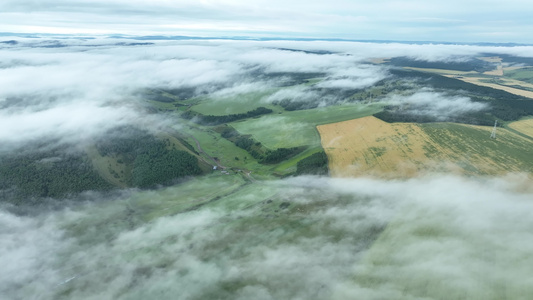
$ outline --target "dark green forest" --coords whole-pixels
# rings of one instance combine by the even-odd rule
[[[20,153],[14,152],[0,156],[0,197],[16,203],[24,199],[25,203],[33,201],[38,202],[38,197],[48,197],[57,198],[89,190],[110,190],[113,186],[99,176],[84,153],[74,152],[67,152],[57,147],[45,150],[38,150],[52,147],[52,143],[39,146],[33,145],[26,147],[37,150]]]
[[[173,150],[166,150],[163,143],[153,144],[153,147],[139,154],[135,159],[132,174],[132,185],[137,187],[146,188],[161,184],[162,185],[172,183],[172,181],[182,177],[200,175],[202,172],[198,165],[197,158],[185,151]]]
[[[38,203],[40,198],[64,198],[85,191],[91,190],[106,191],[116,187],[101,177],[84,151],[70,149],[68,145],[63,145],[54,140],[26,145],[27,151],[13,151],[0,155],[0,198],[16,203],[23,200]],[[175,149],[168,141],[160,140],[148,132],[132,126],[121,126],[111,130],[95,141],[95,145],[100,155],[107,156],[120,157],[117,162],[131,166],[131,174],[120,174],[130,179],[129,186],[145,188],[173,183],[177,179],[189,176],[194,176],[202,174],[197,158],[188,152]]]

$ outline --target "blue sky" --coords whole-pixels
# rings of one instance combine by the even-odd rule
[[[496,1],[492,0],[450,0],[444,1],[422,0],[397,1],[391,0],[358,1],[340,0],[319,1],[287,0],[263,0],[247,1],[225,0],[154,0],[148,1],[129,0],[2,0],[0,4],[1,32],[39,33],[106,34],[117,33],[139,35],[161,34],[166,35],[281,37],[292,38],[332,38],[413,41],[479,42],[502,42],[533,43],[533,18],[533,6],[530,1],[522,0]]]

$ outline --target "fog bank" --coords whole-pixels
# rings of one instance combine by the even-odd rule
[[[142,299],[156,295],[160,299],[341,299],[357,297],[368,299],[527,299],[533,285],[528,274],[532,265],[533,237],[530,229],[533,224],[533,193],[528,176],[513,175],[506,178],[469,179],[449,176],[438,176],[401,181],[388,181],[369,179],[338,179],[303,177],[274,182],[255,183],[253,194],[228,196],[200,209],[145,221],[146,216],[162,209],[156,192],[112,202],[100,202],[30,217],[16,216],[4,210],[0,214],[2,246],[0,254],[0,291],[10,299]],[[180,202],[179,188],[174,190],[166,201]],[[246,209],[238,210],[223,208],[231,201]],[[265,198],[265,190],[275,191]]]

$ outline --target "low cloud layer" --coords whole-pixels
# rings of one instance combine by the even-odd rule
[[[333,54],[324,55],[279,49],[276,44],[240,41],[185,41],[157,42],[137,45],[134,40],[100,39],[30,39],[24,38],[0,45],[0,86],[0,125],[8,129],[0,133],[0,141],[4,148],[43,138],[53,138],[75,144],[98,135],[114,126],[126,124],[153,124],[158,122],[146,113],[145,106],[139,96],[147,89],[191,89],[197,95],[212,94],[214,98],[231,98],[245,93],[267,91],[284,84],[283,80],[288,80],[296,85],[299,81],[283,74],[318,73],[329,77],[321,85],[334,88],[356,88],[370,85],[383,77],[385,73],[382,67],[360,65],[361,57]],[[169,120],[159,118],[163,124]]]
[[[462,96],[451,96],[444,93],[436,92],[429,89],[422,89],[409,96],[398,95],[394,95],[384,100],[387,103],[399,106],[401,112],[419,116],[427,116],[432,117],[439,121],[452,120],[467,113],[478,112],[484,109],[488,108],[488,104],[480,102],[473,102],[470,98]]]
[[[193,96],[208,94],[219,100],[234,99],[246,94],[257,92],[274,93],[262,99],[268,103],[285,99],[309,104],[313,107],[337,103],[349,95],[342,92],[369,87],[389,76],[385,66],[368,64],[370,58],[403,56],[428,61],[443,61],[468,59],[483,53],[498,53],[531,56],[531,47],[489,47],[458,45],[424,45],[313,41],[184,40],[167,41],[90,37],[48,37],[24,38],[4,36],[0,38],[0,124],[4,130],[0,134],[0,144],[5,148],[48,137],[75,144],[98,135],[115,125],[134,124],[153,124],[160,126],[176,120],[160,117],[148,116],[142,94],[148,89],[190,89]],[[460,97],[451,97],[429,91],[423,91],[407,97],[392,97],[391,101],[406,104],[416,108],[416,113],[445,116],[483,109],[482,105]],[[304,83],[300,74],[323,77],[321,81],[312,86],[301,86],[275,91],[288,82],[292,84]]]
[[[2,244],[1,249],[0,291],[10,299],[72,299],[112,298],[117,299],[140,299],[156,295],[161,299],[202,299],[216,297],[220,299],[342,299],[354,297],[369,299],[393,298],[398,299],[501,299],[501,294],[513,299],[525,299],[532,293],[529,275],[533,248],[531,228],[533,217],[532,191],[527,176],[515,175],[509,178],[477,180],[446,176],[439,176],[402,181],[387,181],[364,179],[328,179],[305,177],[258,185],[253,193],[237,198],[221,198],[218,206],[161,218],[145,223],[141,216],[151,214],[149,207],[139,205],[139,198],[105,202],[28,217],[14,215],[3,209],[0,214]],[[221,209],[227,201],[236,201],[250,208],[238,211]],[[152,197],[151,210],[158,211],[161,197],[150,193],[140,197]],[[262,195],[264,188],[277,191],[271,205]],[[289,203],[288,209],[277,208],[280,203]]]

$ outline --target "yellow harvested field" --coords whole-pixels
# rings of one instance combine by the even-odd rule
[[[527,120],[523,120],[510,123],[508,126],[513,129],[531,137],[533,137],[533,119],[525,119]]]
[[[503,90],[510,93],[517,95],[526,97],[531,98],[533,99],[533,92],[523,90],[515,88],[499,85],[500,84],[482,82],[481,80],[483,80],[487,78],[471,77],[463,77],[461,78],[457,78],[457,79],[477,85],[491,87],[491,88]],[[452,77],[454,76],[448,75],[444,75],[448,77]],[[520,82],[520,85],[524,85],[524,83]]]
[[[498,130],[497,139],[490,139],[491,127],[476,126],[444,123],[432,124],[400,123],[387,123],[372,116],[337,123],[318,126],[323,148],[328,156],[330,172],[333,177],[353,177],[366,176],[386,178],[398,178],[411,177],[427,173],[488,174],[501,174],[509,172],[524,172],[533,173],[533,162],[527,157],[533,157],[533,141],[503,129]]]
[[[359,119],[319,126],[317,127],[322,139],[322,145],[328,155],[331,174],[335,177],[370,175],[397,174],[401,176],[411,176],[417,173],[427,159],[422,148],[428,139],[419,127],[413,124],[405,125],[390,124],[373,117],[365,117]]]

